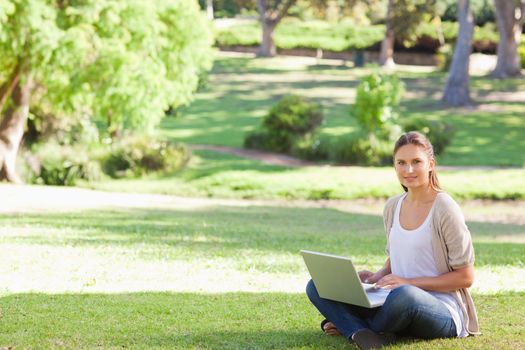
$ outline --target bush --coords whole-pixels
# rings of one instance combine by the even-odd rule
[[[285,132],[273,131],[269,131],[265,129],[260,129],[246,135],[244,142],[244,148],[265,150],[283,153],[289,152],[294,142],[294,138],[292,134]]]
[[[520,64],[522,69],[525,69],[525,45],[520,45],[522,46],[518,47],[518,53],[520,57]]]
[[[341,164],[352,164],[374,166],[387,165],[392,163],[392,146],[390,141],[380,141],[372,139],[363,134],[359,134],[351,137],[341,138],[330,147],[329,158],[333,162]]]
[[[309,135],[298,140],[293,146],[291,153],[294,156],[298,158],[313,161],[318,161],[327,160],[329,155],[329,144],[325,139],[321,139],[318,135]]]
[[[277,104],[270,109],[269,114],[263,119],[263,126],[270,131],[284,131],[298,135],[304,135],[313,132],[323,121],[323,117],[320,105],[310,103],[300,96],[292,95],[286,95]]]
[[[320,105],[310,103],[305,99],[299,96],[289,95],[284,97],[274,106],[270,110],[263,120],[261,129],[252,133],[247,135],[244,142],[245,147],[250,148],[263,149],[277,152],[290,153],[295,143],[306,137],[310,137],[323,122],[323,117]]]
[[[448,72],[449,69],[452,62],[453,55],[454,51],[454,46],[453,46],[449,44],[446,44],[441,47],[440,48],[437,55],[436,54],[437,63],[437,67],[443,72]]]
[[[167,141],[157,139],[144,135],[142,136],[127,136],[113,143],[110,150],[109,154],[103,157],[102,163],[104,172],[112,177],[137,177],[152,172],[170,172],[178,170],[184,167],[190,159],[190,152],[183,144],[173,144]]]
[[[27,181],[40,184],[64,186],[74,186],[78,180],[96,181],[100,179],[102,175],[101,167],[98,161],[92,159],[86,149],[76,146],[65,146],[52,142],[38,146],[30,160],[31,166],[26,168],[25,177]]]
[[[404,88],[403,84],[395,75],[387,75],[377,72],[375,72],[363,78],[358,85],[355,103],[352,107],[350,111],[351,116],[355,118],[361,128],[369,134],[373,134],[380,139],[388,138],[391,131],[391,127],[397,118],[397,110]]]
[[[455,132],[451,124],[442,122],[423,119],[416,119],[403,123],[403,129],[405,132],[412,131],[418,131],[424,134],[429,140],[432,143],[435,155],[438,155],[444,152],[445,149],[451,142]]]

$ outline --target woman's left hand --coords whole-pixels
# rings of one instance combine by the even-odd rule
[[[409,279],[402,278],[396,275],[392,274],[388,274],[380,279],[380,280],[376,282],[375,286],[379,288],[394,289],[402,285],[409,285],[410,283]]]

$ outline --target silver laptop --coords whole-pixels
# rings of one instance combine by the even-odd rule
[[[301,254],[303,257],[309,272],[319,294],[323,298],[328,299],[369,308],[377,307],[383,305],[390,290],[379,288],[375,288],[373,284],[361,283],[357,272],[353,265],[352,261],[348,258],[316,252],[301,250]]]

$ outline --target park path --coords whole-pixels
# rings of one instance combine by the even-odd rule
[[[214,151],[259,161],[265,164],[289,167],[323,166],[341,166],[339,165],[321,164],[300,159],[278,153],[265,151],[224,146],[214,145],[193,144],[188,146],[193,150],[205,150]],[[488,170],[513,168],[514,167],[483,166],[447,166],[439,165],[437,170]]]

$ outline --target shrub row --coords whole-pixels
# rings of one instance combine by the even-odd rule
[[[54,141],[36,145],[30,153],[27,149],[23,154],[21,168],[21,174],[26,182],[39,184],[73,186],[80,180],[97,181],[106,176],[114,178],[123,178],[138,177],[150,173],[168,173],[176,171],[184,167],[189,160],[191,155],[188,149],[183,144],[174,144],[148,136],[126,136],[105,146],[90,147],[77,145],[62,145]]]
[[[344,21],[337,23],[332,23],[318,20],[304,21],[294,18],[286,18],[278,25],[274,36],[277,47],[283,49],[305,48],[310,49],[320,49],[338,52],[361,50],[377,50],[384,35],[384,25],[357,26],[351,21]],[[439,38],[442,36],[446,43],[455,43],[459,28],[457,22],[443,22],[440,26],[434,23],[422,23],[417,30],[417,39],[414,43],[396,42],[396,50],[409,50],[436,53],[441,45]],[[243,21],[236,25],[216,29],[216,45],[220,47],[237,46],[259,46],[261,38],[261,28],[257,21],[249,22]],[[495,24],[490,22],[481,27],[476,25],[474,32],[473,45],[474,52],[495,53],[499,38]]]

